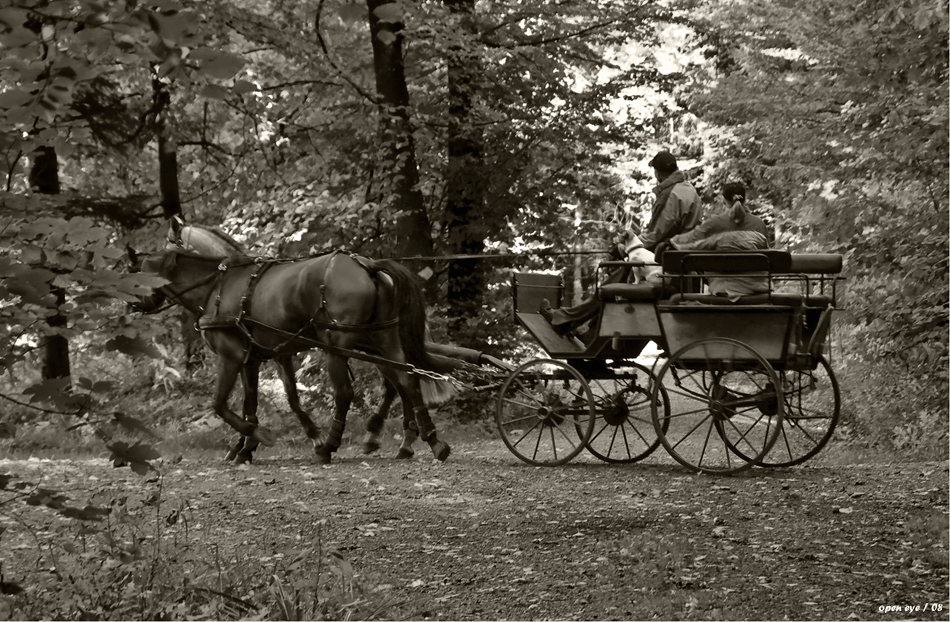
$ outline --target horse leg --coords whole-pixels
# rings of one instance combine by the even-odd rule
[[[396,457],[409,459],[413,454],[411,447],[416,438],[420,437],[428,443],[433,454],[440,462],[447,459],[451,450],[448,444],[438,439],[435,428],[428,413],[416,378],[407,373],[393,370],[391,381],[398,388],[404,407],[404,431],[403,442]]]
[[[435,458],[441,462],[446,460],[449,457],[451,450],[450,446],[437,438],[436,429],[420,396],[420,400],[414,410],[415,420],[419,428],[419,435],[429,446]]]
[[[273,359],[278,366],[280,376],[291,410],[295,413],[307,436],[311,440],[314,450],[321,444],[320,431],[314,423],[309,413],[301,407],[295,377],[291,355],[281,355]]]
[[[245,436],[239,435],[233,446],[232,445],[229,449],[226,455],[225,460],[227,462],[232,462],[241,451],[243,450],[245,442]]]
[[[411,459],[414,455],[414,451],[412,445],[418,437],[418,428],[413,414],[411,408],[405,407],[403,430],[403,439],[396,456],[397,459]]]
[[[347,364],[347,359],[338,355],[329,355],[327,369],[329,378],[334,389],[335,413],[326,441],[316,448],[317,460],[324,464],[330,464],[332,453],[336,451],[342,443],[342,437],[345,426],[346,416],[353,398],[354,393]]]
[[[235,414],[228,406],[228,398],[242,369],[242,363],[234,358],[226,356],[219,356],[217,367],[217,376],[213,407],[214,412],[220,417],[231,427],[243,436],[265,444],[272,444],[276,439],[274,434],[262,426],[258,426],[255,417],[253,423],[245,420]],[[235,455],[243,449],[245,444],[242,440],[233,447],[229,454],[234,451]],[[256,394],[254,400],[256,411]]]
[[[396,388],[383,376],[384,393],[382,401],[379,408],[376,413],[370,416],[366,424],[366,434],[364,438],[363,449],[363,454],[371,454],[379,450],[380,446],[379,436],[383,428],[389,411],[397,395]]]
[[[259,376],[260,362],[252,358],[242,366],[241,371],[242,382],[244,389],[243,416],[245,422],[257,426],[258,422],[256,414],[258,406]],[[252,463],[253,453],[260,443],[258,439],[250,437],[245,437],[240,448],[233,459],[234,464]]]

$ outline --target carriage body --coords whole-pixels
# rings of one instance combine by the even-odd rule
[[[681,291],[697,290],[696,284],[705,279],[758,276],[768,282],[768,292],[732,298],[705,293],[680,293],[658,302],[656,306],[668,351],[675,352],[700,339],[722,338],[742,341],[777,370],[814,369],[824,351],[833,313],[836,308],[842,260],[840,255],[796,255],[780,250],[717,252],[670,251],[663,255],[663,280]],[[710,358],[727,356],[720,346],[719,351],[710,351]]]
[[[754,465],[787,466],[800,463],[816,454],[829,440],[841,409],[838,387],[826,355],[833,311],[837,308],[842,258],[838,255],[795,255],[779,250],[727,252],[669,251],[663,255],[661,283],[607,283],[595,289],[602,308],[585,340],[561,335],[539,314],[542,298],[556,305],[563,299],[563,282],[559,274],[515,273],[512,279],[514,319],[529,332],[551,358],[532,361],[513,372],[499,396],[498,421],[504,440],[516,455],[532,464],[563,464],[584,449],[609,462],[632,462],[643,459],[661,444],[674,459],[695,471],[732,474]],[[701,292],[707,278],[763,278],[769,286],[766,293],[730,298]],[[637,360],[648,342],[655,342],[667,359],[658,373]],[[533,419],[524,412],[533,408],[510,396],[518,390],[531,395],[532,403],[543,404]],[[650,430],[644,430],[644,408],[649,408]],[[615,269],[624,262],[605,262],[601,269]],[[521,417],[505,412],[515,402]]]

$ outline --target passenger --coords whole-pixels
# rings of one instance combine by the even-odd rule
[[[659,151],[649,163],[659,184],[652,190],[656,195],[649,223],[640,238],[628,230],[619,242],[624,248],[623,256],[632,261],[631,254],[641,248],[654,252],[658,245],[677,235],[690,230],[700,222],[702,217],[702,205],[699,195],[678,167],[675,157],[667,151]],[[573,307],[552,308],[548,300],[542,300],[540,312],[560,334],[565,334],[572,331],[599,314],[602,303],[596,296],[589,296]],[[618,282],[626,278],[627,270],[622,268],[612,272],[605,282],[610,283]]]
[[[746,190],[740,182],[733,182],[723,185],[722,194],[731,208],[728,213],[715,216],[705,221],[691,231],[672,237],[669,241],[669,247],[678,250],[708,250],[717,251],[766,249],[770,247],[770,230],[762,219],[750,213],[746,207]],[[768,276],[731,276],[729,277],[711,277],[707,280],[710,293],[727,297],[734,301],[745,295],[768,292]]]

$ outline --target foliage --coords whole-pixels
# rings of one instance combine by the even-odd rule
[[[0,516],[14,521],[16,529],[0,529],[0,537],[33,545],[18,544],[19,568],[49,568],[49,572],[29,573],[34,581],[29,585],[5,580],[0,597],[0,611],[9,619],[244,619],[248,616],[285,620],[364,619],[383,616],[394,599],[363,578],[355,576],[353,565],[339,550],[324,545],[322,529],[326,521],[319,521],[301,548],[279,552],[271,565],[250,562],[222,549],[195,523],[194,510],[186,503],[169,503],[165,493],[165,473],[172,464],[160,465],[140,485],[129,487],[124,494],[98,493],[82,507],[65,495],[0,472]],[[44,507],[55,512],[54,518],[45,515],[36,507]]]
[[[155,350],[148,345],[150,329],[136,324],[118,310],[116,300],[131,302],[163,282],[154,276],[128,273],[120,269],[123,252],[114,246],[109,231],[84,218],[26,217],[27,210],[17,210],[23,215],[15,218],[12,198],[5,203],[6,215],[0,222],[0,334],[0,370],[9,374],[14,381],[21,380],[18,396],[3,395],[4,399],[81,417],[89,412],[97,400],[115,389],[113,382],[83,376],[31,383],[29,373],[21,365],[51,334],[73,339],[95,334],[91,342],[83,341],[87,348],[103,355],[110,352],[130,355],[153,354]],[[68,318],[64,326],[51,326],[43,320],[57,313]],[[66,297],[60,302],[51,293],[53,286],[63,291]]]
[[[799,3],[712,3],[705,32],[715,64],[698,76],[689,96],[692,110],[706,121],[728,127],[731,139],[723,141],[732,172],[777,206],[785,244],[796,250],[844,253],[848,279],[843,347],[847,364],[846,401],[855,407],[856,426],[867,436],[902,447],[946,448],[948,269],[948,120],[947,3],[904,0],[899,3],[871,1],[845,6],[833,2]]]

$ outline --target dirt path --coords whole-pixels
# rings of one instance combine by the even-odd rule
[[[391,460],[392,447],[381,457],[363,457],[349,447],[331,467],[318,467],[297,451],[266,456],[250,467],[226,467],[211,456],[187,456],[179,464],[163,466],[163,480],[152,481],[98,459],[43,462],[0,460],[0,471],[66,492],[77,502],[121,499],[131,516],[162,518],[165,535],[174,534],[210,560],[210,550],[229,573],[278,577],[285,592],[304,589],[320,568],[333,570],[358,598],[334,615],[404,619],[948,619],[947,555],[948,463],[859,466],[804,466],[783,471],[757,470],[730,479],[691,475],[669,463],[616,466],[587,461],[555,468],[535,468],[519,463],[499,441],[457,444],[449,461],[441,465],[420,454],[411,462]],[[27,560],[32,537],[5,516],[0,546],[6,580],[23,584],[35,599],[56,598],[22,561]],[[271,584],[242,592],[239,600],[258,611],[236,609],[237,615],[277,617]],[[57,532],[50,521],[40,540]],[[325,555],[306,555],[318,547]],[[160,506],[154,502],[161,483]]]

